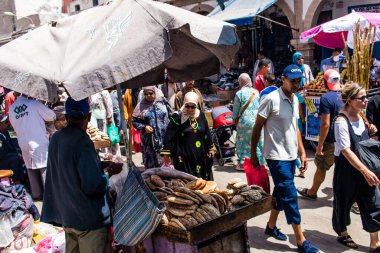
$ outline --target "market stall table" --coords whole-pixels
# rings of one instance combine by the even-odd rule
[[[271,196],[268,196],[258,201],[240,208],[224,214],[215,219],[200,224],[186,231],[181,229],[165,225],[160,225],[156,230],[152,236],[145,240],[142,244],[144,248],[142,252],[146,252],[165,253],[169,252],[180,253],[207,253],[211,252],[226,253],[243,253],[250,252],[247,231],[247,220],[262,214],[271,210],[274,200]],[[141,252],[133,249],[131,252]],[[140,245],[139,249],[142,250]]]

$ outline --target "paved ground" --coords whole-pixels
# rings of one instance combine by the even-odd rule
[[[331,222],[332,212],[332,185],[333,169],[327,173],[326,181],[322,184],[320,192],[318,194],[318,201],[313,201],[299,198],[300,211],[302,216],[302,226],[306,236],[311,242],[327,253],[360,252],[368,252],[369,239],[369,235],[362,230],[360,216],[352,213],[351,212],[352,224],[349,228],[349,232],[354,240],[361,247],[356,251],[350,250],[336,242],[336,235],[332,228]],[[295,252],[296,248],[296,244],[294,235],[291,226],[286,223],[285,215],[282,212],[279,217],[278,226],[282,232],[288,235],[289,239],[283,243],[272,238],[268,238],[264,233],[269,214],[269,212],[248,221],[248,230],[251,252]],[[246,178],[244,172],[239,172],[235,171],[233,165],[223,167],[215,166],[214,173],[215,178],[219,185],[224,187],[229,178],[234,177]],[[306,187],[310,187],[313,179],[314,172],[316,168],[313,161],[313,151],[308,151],[309,168],[305,179],[299,178],[295,178],[296,186]],[[274,186],[271,180],[271,188]]]
[[[305,232],[306,237],[322,250],[327,253],[365,252],[368,252],[369,239],[369,235],[362,230],[360,216],[351,213],[352,224],[349,228],[349,232],[354,240],[359,246],[359,250],[350,250],[336,242],[336,235],[332,228],[331,222],[332,212],[332,182],[333,172],[331,169],[327,174],[326,180],[323,184],[318,195],[318,201],[312,201],[299,198],[299,202],[302,218],[302,226]],[[259,253],[278,252],[288,253],[296,251],[296,244],[293,232],[290,225],[286,224],[285,216],[281,212],[277,226],[282,229],[280,230],[289,236],[288,240],[284,242],[277,241],[272,238],[268,238],[264,233],[269,214],[269,212],[248,221],[248,230],[251,252]],[[231,161],[223,167],[216,165],[214,168],[214,177],[220,188],[225,188],[229,179],[235,177],[239,177],[245,180],[245,176],[244,172],[235,171]],[[314,172],[316,168],[313,162],[313,151],[308,151],[309,168],[305,179],[297,178],[295,180],[296,186],[309,187],[312,181]],[[141,155],[137,154],[132,157],[136,165],[141,165]],[[39,202],[37,207],[41,208],[41,202]],[[273,187],[272,181],[270,186]]]

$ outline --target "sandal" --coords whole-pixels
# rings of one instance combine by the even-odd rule
[[[308,189],[306,188],[298,187],[297,190],[298,193],[302,196],[308,199],[313,200],[317,200],[317,195],[315,194],[316,195],[312,195],[307,193]]]
[[[337,241],[343,245],[350,248],[355,249],[359,248],[358,247],[358,245],[354,242],[350,236],[351,235],[347,235],[345,236],[341,236],[337,237]],[[376,251],[370,251],[373,252],[378,252]],[[378,250],[376,249],[378,248],[374,249],[374,250]]]
[[[376,253],[380,253],[380,246],[376,247],[378,248],[369,248],[369,252]]]

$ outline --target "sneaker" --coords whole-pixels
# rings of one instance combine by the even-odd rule
[[[317,253],[321,251],[317,248],[311,245],[310,241],[305,240],[300,247],[300,245],[298,245],[298,253]]]
[[[281,230],[276,227],[276,226],[272,229],[269,228],[267,224],[265,231],[265,234],[269,236],[273,237],[278,240],[285,241],[287,240],[287,236],[279,231]]]

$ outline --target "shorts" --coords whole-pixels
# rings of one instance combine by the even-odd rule
[[[327,171],[331,168],[334,163],[335,158],[334,155],[334,144],[325,142],[323,146],[323,151],[324,155],[322,156],[316,154],[315,157],[314,162],[317,167],[317,168],[322,170]]]

